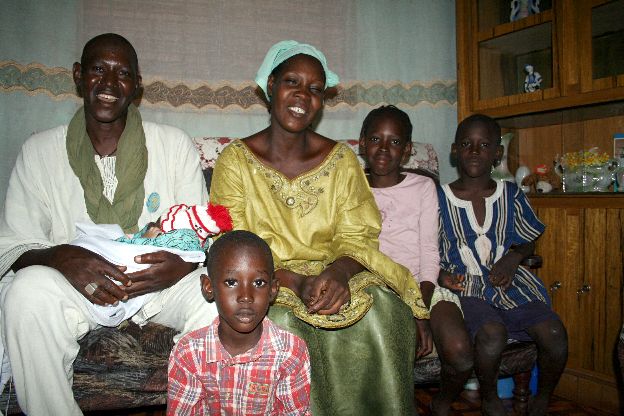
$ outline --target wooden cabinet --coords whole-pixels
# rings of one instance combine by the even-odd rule
[[[530,200],[540,219],[548,226],[538,242],[536,250],[544,259],[544,264],[539,274],[550,290],[554,308],[563,320],[569,334],[569,357],[566,369],[555,393],[587,405],[618,413],[618,393],[615,375],[614,355],[623,319],[624,241],[624,198],[607,194],[533,196]]]
[[[461,119],[475,111],[498,117],[507,117],[624,99],[624,0],[556,0],[539,2],[541,12],[510,22],[509,0],[457,0],[458,110]],[[529,63],[542,77],[541,89],[528,93],[524,91],[525,67]]]
[[[613,153],[613,134],[624,133],[624,0],[540,0],[539,12],[511,21],[509,0],[456,0],[457,19],[458,115],[459,121],[474,113],[484,113],[497,119],[504,132],[514,134],[508,150],[508,165],[512,174],[520,164],[533,169],[539,164],[550,166],[558,155],[598,147],[604,152]],[[530,199],[539,216],[548,226],[536,249],[545,261],[540,275],[551,290],[555,312],[559,313],[569,331],[570,353],[568,365],[556,392],[562,396],[615,413],[619,412],[615,374],[614,350],[623,319],[624,193],[532,195]],[[524,92],[525,64],[531,64],[542,77],[541,87],[533,92]]]

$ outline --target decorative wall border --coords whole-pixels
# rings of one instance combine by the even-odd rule
[[[376,82],[353,82],[342,84],[338,87],[335,95],[326,101],[326,108],[369,106],[376,106],[384,103],[389,104],[415,106],[426,104],[433,106],[442,105],[455,105],[457,98],[457,81],[436,81],[428,83],[414,82],[409,84]],[[183,83],[155,79],[144,81],[142,100],[154,106],[169,108],[191,107],[195,109],[238,107],[244,109],[266,105],[257,86],[251,83],[236,86],[224,83],[220,85],[212,84],[202,84],[195,86],[190,86]],[[0,91],[23,91],[30,95],[45,94],[56,99],[78,99],[70,68],[50,67],[36,63],[25,65],[12,61],[0,61]]]

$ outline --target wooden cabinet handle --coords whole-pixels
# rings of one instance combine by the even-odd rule
[[[552,283],[549,288],[552,293],[553,293],[559,289],[561,288],[562,284],[560,281],[556,281]]]

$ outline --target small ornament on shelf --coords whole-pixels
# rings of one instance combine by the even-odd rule
[[[524,92],[533,92],[540,89],[542,81],[542,77],[534,68],[532,64],[528,64],[524,66],[524,70],[527,74],[525,78],[524,85]]]
[[[540,12],[539,8],[539,4],[540,0],[511,0],[511,9],[510,20],[511,22],[527,17],[532,14],[536,14]]]
[[[519,166],[515,174],[515,179],[516,183],[521,189],[524,193],[529,193],[531,190],[530,186],[524,185],[523,184],[524,179],[530,175],[531,171],[529,167],[522,165],[524,166]]]
[[[503,147],[503,152],[502,156],[497,165],[493,167],[491,175],[493,179],[500,181],[509,181],[514,182],[515,180],[514,175],[512,175],[508,168],[508,150],[510,141],[512,140],[514,136],[513,133],[506,133],[501,136],[501,144]]]
[[[522,187],[528,187],[531,192],[542,193],[546,193],[554,191],[560,191],[562,187],[562,183],[561,179],[554,169],[549,167],[545,164],[541,164],[536,167],[534,172],[523,179],[521,183]]]

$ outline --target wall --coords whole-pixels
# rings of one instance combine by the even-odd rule
[[[335,138],[357,138],[362,120],[371,109],[385,103],[395,104],[409,113],[414,127],[414,140],[433,143],[440,156],[442,182],[452,180],[456,176],[447,159],[456,120],[455,1],[403,0],[389,3],[370,0],[322,0],[311,2],[300,0],[231,1],[179,0],[90,1],[8,0],[4,5],[0,20],[0,141],[0,200],[4,201],[9,175],[21,145],[32,133],[66,123],[80,104],[71,80],[70,65],[79,58],[83,44],[94,35],[109,31],[125,35],[137,49],[145,89],[140,106],[144,119],[178,126],[193,136],[245,136],[265,127],[268,120],[267,112],[253,82],[256,70],[267,49],[276,41],[290,38],[316,45],[327,54],[330,67],[342,76],[338,96],[328,102],[317,128],[320,133]]]

